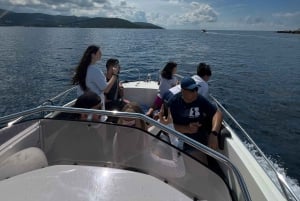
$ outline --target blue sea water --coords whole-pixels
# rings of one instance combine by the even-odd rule
[[[120,60],[122,69],[139,68],[144,76],[162,68],[165,63],[170,60],[177,62],[179,71],[196,72],[196,65],[200,62],[205,62],[211,65],[213,72],[212,80],[210,84],[210,92],[219,99],[240,123],[269,158],[286,172],[292,183],[297,184],[300,180],[299,162],[300,145],[300,121],[300,35],[286,34],[280,34],[272,32],[236,31],[210,31],[206,33],[196,30],[146,30],[124,29],[90,29],[68,28],[0,27],[0,115],[2,116],[37,106],[49,98],[70,87],[72,73],[86,47],[91,44],[100,45],[103,55],[99,65],[104,70],[106,60],[110,57],[116,57]]]

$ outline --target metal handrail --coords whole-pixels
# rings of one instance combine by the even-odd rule
[[[45,101],[39,106],[44,106],[49,105],[46,103],[51,103],[49,104],[53,105],[54,101],[62,96],[66,96],[65,97],[73,90],[77,88],[77,86],[75,86],[71,87],[72,88],[66,90],[51,98],[46,101]],[[10,124],[10,126],[20,121],[25,117],[21,116],[8,123],[9,126]],[[59,104],[61,104],[61,101],[62,103],[64,99],[62,99]]]
[[[138,73],[138,80],[141,80],[140,71],[138,68],[130,68],[132,69],[123,70],[122,69],[121,74],[124,73],[130,72],[133,71],[137,71]]]
[[[300,201],[299,200],[290,187],[287,183],[283,176],[278,172],[277,171],[270,161],[265,155],[262,151],[257,145],[254,141],[244,129],[237,121],[224,107],[214,96],[210,95],[210,96],[218,106],[219,107],[222,109],[235,124],[239,128],[250,143],[252,143],[259,153],[265,160],[271,168],[275,173],[277,179],[279,183],[286,198],[289,200],[289,196],[284,187],[286,187],[290,193],[296,201]],[[275,186],[277,186],[276,184]]]
[[[155,74],[153,73],[157,74],[156,82],[157,81],[159,81],[159,78],[160,70],[153,70],[155,71],[151,73],[147,73],[146,81],[152,81],[151,75]],[[125,73],[133,71],[138,71],[138,81],[143,81],[141,80],[140,69],[136,68],[132,68],[132,69],[123,70],[122,69],[121,74],[125,72]]]
[[[195,74],[196,73],[189,72],[191,71],[180,70],[180,73],[182,73],[186,76],[191,76]],[[174,75],[182,79],[184,76],[180,74],[177,73]]]
[[[60,93],[52,98],[49,99],[43,103],[41,104],[43,105],[47,105],[47,102],[50,102],[51,104],[52,105],[54,101],[62,96],[65,96],[69,94],[69,93],[77,88],[77,86],[75,86],[71,87],[71,88],[64,91]],[[62,100],[61,101],[62,103]]]
[[[230,169],[231,169],[234,174],[235,175],[241,189],[242,194],[246,201],[251,201],[251,198],[247,188],[245,182],[238,169],[230,162],[228,158],[212,149],[182,134],[175,130],[170,128],[167,126],[162,124],[143,114],[135,113],[121,112],[101,110],[88,109],[74,108],[70,107],[52,106],[41,106],[36,108],[17,113],[5,116],[0,118],[0,124],[6,121],[6,122],[12,119],[22,116],[27,117],[25,116],[33,115],[37,113],[46,112],[57,112],[80,113],[87,113],[105,115],[119,117],[137,118],[147,122],[159,128],[160,129],[177,137],[182,141],[192,146],[206,154],[214,158],[219,161]]]

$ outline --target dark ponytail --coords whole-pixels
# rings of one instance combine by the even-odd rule
[[[96,54],[100,48],[98,46],[92,45],[87,48],[78,65],[75,70],[75,74],[72,79],[72,83],[73,85],[77,85],[79,84],[82,90],[85,91],[87,90],[86,81],[87,70],[89,65],[91,64],[92,58],[92,54]]]

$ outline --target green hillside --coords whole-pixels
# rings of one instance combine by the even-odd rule
[[[163,28],[149,23],[135,22],[130,22],[130,21],[118,18],[104,18],[100,17],[92,18],[86,17],[66,16],[54,15],[50,15],[39,13],[17,13],[0,9],[0,22],[0,26],[19,26],[42,27],[69,27],[92,28],[132,28],[155,29],[161,29]]]

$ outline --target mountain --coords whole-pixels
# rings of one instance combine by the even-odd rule
[[[289,30],[277,31],[277,33],[289,33],[296,34],[300,34],[300,28],[296,30]]]
[[[150,28],[156,29],[160,29],[163,28],[156,25],[150,23],[140,22],[133,22],[136,24],[141,27]]]
[[[87,17],[65,16],[57,15],[51,15],[39,13],[17,13],[1,9],[0,10],[0,26],[19,26],[42,27],[69,27],[92,28],[130,28],[153,29],[164,29],[160,27],[153,24],[140,22],[130,22],[130,21],[118,18],[111,18],[97,17],[93,18]]]

